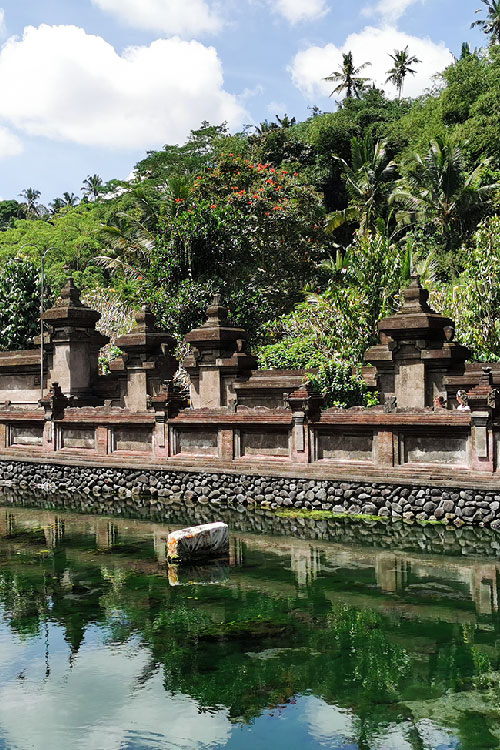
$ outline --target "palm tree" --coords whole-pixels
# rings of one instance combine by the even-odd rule
[[[95,174],[93,175],[88,175],[87,178],[83,181],[82,190],[83,194],[87,196],[91,200],[97,200],[102,189],[103,183],[102,179],[99,175]]]
[[[121,273],[132,278],[136,278],[142,274],[150,261],[150,256],[157,240],[157,232],[160,215],[160,208],[154,192],[142,185],[138,184],[121,183],[122,187],[127,191],[134,204],[134,210],[128,212],[120,211],[115,214],[113,224],[102,226],[103,237],[107,239],[108,245],[108,255],[96,256],[94,260],[112,274]],[[180,176],[169,181],[168,191],[172,205],[175,201],[175,196],[184,199],[189,195],[190,184],[186,177]]]
[[[471,24],[471,28],[476,27],[480,27],[485,34],[490,37],[490,46],[500,43],[500,0],[480,0],[486,6],[487,12],[487,17],[482,19],[478,19]],[[477,13],[484,12],[484,8],[478,8],[475,12]]]
[[[43,215],[47,214],[47,209],[42,205],[38,203],[41,193],[40,191],[32,188],[28,188],[19,193],[20,197],[24,199],[22,206],[22,210],[26,218],[38,218]]]
[[[349,207],[343,211],[333,212],[328,218],[328,230],[333,231],[344,223],[355,221],[359,222],[362,230],[367,231],[373,227],[380,215],[380,210],[387,192],[387,185],[394,176],[396,169],[396,163],[389,158],[386,141],[382,141],[375,143],[369,134],[363,139],[355,138],[351,139],[351,150],[352,154],[351,165],[347,164],[344,160],[338,157],[333,158],[343,166],[343,173],[349,198]]]
[[[64,206],[73,207],[77,205],[79,201],[79,198],[74,193],[64,192],[62,197],[63,203]]]
[[[66,205],[63,199],[61,198],[55,198],[50,204],[49,202],[49,207],[52,215],[56,214]]]
[[[324,78],[323,80],[339,84],[333,90],[330,95],[331,97],[335,93],[339,94],[345,91],[345,99],[352,99],[355,95],[358,99],[366,87],[366,83],[371,79],[360,77],[359,73],[372,63],[366,62],[356,68],[354,64],[352,52],[343,53],[343,60],[341,70],[333,72],[330,76]]]
[[[418,223],[423,226],[432,227],[442,236],[448,249],[451,247],[454,237],[462,237],[467,220],[486,198],[498,188],[498,184],[481,185],[481,176],[486,163],[482,163],[471,173],[466,172],[462,155],[459,147],[453,144],[446,138],[440,136],[430,142],[428,152],[423,158],[418,154],[414,155],[415,168],[410,175],[399,181],[391,196],[391,202],[395,202],[402,207],[397,216],[400,223]]]
[[[260,125],[255,127],[256,134],[260,136],[279,129],[286,129],[291,127],[296,124],[296,117],[290,117],[286,114],[281,118],[277,115],[275,115],[277,122],[269,122],[267,119],[260,123]]]
[[[412,66],[421,62],[417,57],[409,54],[408,45],[402,50],[394,50],[394,53],[389,55],[392,59],[394,63],[393,67],[387,72],[388,76],[385,83],[391,83],[398,89],[398,98],[401,99],[405,79],[408,74],[415,75],[416,71]]]

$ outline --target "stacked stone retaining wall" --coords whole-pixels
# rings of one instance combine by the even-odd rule
[[[336,514],[373,516],[385,520],[413,522],[437,521],[444,525],[489,527],[500,531],[500,491],[378,483],[249,476],[206,472],[147,470],[6,461],[0,461],[0,482],[6,487],[14,487],[23,490],[101,498],[108,511],[120,513],[122,506],[134,510],[147,509],[161,511],[177,503],[183,508],[206,508],[219,513],[225,509],[234,509],[241,512],[258,509],[272,511],[297,509],[330,511]],[[285,527],[285,519],[279,518],[279,524]]]

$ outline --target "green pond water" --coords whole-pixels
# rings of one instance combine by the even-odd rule
[[[325,748],[340,750],[480,750],[500,747],[500,618],[498,610],[499,559],[495,554],[476,556],[457,543],[456,554],[433,554],[370,546],[349,546],[322,540],[253,534],[232,530],[230,558],[210,565],[176,569],[165,564],[166,535],[173,525],[10,506],[0,508],[0,750],[147,750],[151,749],[306,750]]]

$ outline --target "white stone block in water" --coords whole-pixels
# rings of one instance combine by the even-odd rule
[[[229,554],[229,530],[227,524],[220,522],[195,526],[173,532],[169,534],[167,539],[168,559],[175,562],[197,559],[202,559]]]

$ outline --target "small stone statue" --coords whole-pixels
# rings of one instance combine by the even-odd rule
[[[397,400],[396,396],[391,394],[386,396],[384,404],[384,413],[395,413],[397,409]]]

